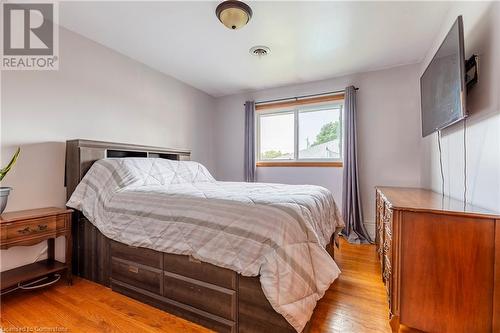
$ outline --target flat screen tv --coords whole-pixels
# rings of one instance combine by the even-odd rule
[[[420,79],[421,95],[421,104],[422,136],[424,137],[434,132],[442,129],[465,118],[467,114],[466,109],[465,59],[464,48],[463,23],[462,16],[459,16],[426,69]]]

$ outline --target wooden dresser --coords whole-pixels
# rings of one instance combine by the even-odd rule
[[[389,315],[393,332],[398,332],[401,325],[425,332],[455,333],[500,332],[500,214],[486,211],[428,190],[413,188],[379,187],[376,190],[376,242],[382,270],[382,277],[387,289],[389,304]]]

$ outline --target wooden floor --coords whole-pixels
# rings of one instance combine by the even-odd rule
[[[335,249],[335,259],[342,272],[340,276],[333,284],[318,303],[312,318],[312,332],[351,333],[370,333],[375,332],[380,333],[391,332],[389,324],[387,294],[381,278],[380,267],[374,245],[352,245],[341,239],[340,250]]]
[[[25,331],[35,330],[40,327],[50,328],[44,332],[195,332],[210,332],[208,330],[179,318],[111,291],[112,290],[82,279],[75,279],[73,286],[69,287],[64,282],[44,290],[32,292],[19,292],[4,296],[1,300],[1,325],[6,332],[11,328],[21,328]],[[390,331],[387,315],[387,304],[385,291],[380,276],[380,269],[376,258],[375,247],[371,245],[352,245],[341,240],[341,250],[336,250],[335,259],[342,271],[341,276],[332,285],[318,304],[312,319],[312,332],[330,332],[355,333],[374,332],[381,333]]]

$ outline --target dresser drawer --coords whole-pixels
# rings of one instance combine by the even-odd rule
[[[392,233],[393,215],[393,210],[386,207],[384,217],[383,231],[382,229],[384,241],[383,245],[384,251],[384,255],[389,253],[391,252],[392,242]]]
[[[162,253],[154,250],[143,248],[129,246],[125,244],[114,241],[111,241],[111,256],[120,259],[138,263],[144,265],[160,269],[162,268]]]
[[[128,284],[136,286],[142,289],[147,290],[156,294],[161,294],[161,282],[162,274],[161,270],[127,261],[116,258],[112,258],[111,263],[111,278]]]
[[[235,320],[237,308],[236,291],[200,281],[184,277],[173,273],[165,272],[164,279],[164,296],[175,301],[192,306],[199,309],[229,320]]]
[[[228,269],[223,268],[196,260],[191,257],[182,255],[168,254],[164,253],[164,269],[169,272],[181,275],[198,280],[206,282],[230,289],[235,290],[236,286],[237,273]]]
[[[383,276],[385,284],[390,313],[392,314],[393,313],[392,302],[393,293],[392,292],[392,278],[393,280],[392,264],[389,256],[385,254],[384,259],[384,269]]]
[[[392,273],[392,269],[391,262],[388,256],[386,255],[384,255],[384,267],[383,276],[384,282],[386,282],[391,279]]]
[[[56,216],[50,216],[41,218],[26,220],[26,221],[13,224],[8,224],[2,228],[2,233],[4,233],[4,239],[8,242],[18,240],[18,239],[35,238],[38,236],[45,237],[49,234],[54,234],[56,230]]]

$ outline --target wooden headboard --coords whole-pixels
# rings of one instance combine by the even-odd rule
[[[179,150],[150,146],[75,139],[66,142],[66,156],[65,179],[67,198],[68,201],[76,187],[95,161],[106,158],[123,158],[127,157],[160,158],[175,160],[190,160],[190,151],[186,150]],[[110,244],[105,242],[97,242],[98,237],[96,228],[87,223],[85,219],[81,213],[77,211],[73,215],[72,229],[73,247],[71,250],[66,249],[67,253],[70,253],[72,257],[72,270],[74,274],[80,275],[93,281],[105,281],[104,269],[100,270],[89,269],[91,260],[101,263],[110,249],[102,244]],[[89,247],[89,243],[94,245]]]
[[[144,158],[161,158],[175,160],[190,160],[190,150],[180,150],[149,146],[86,140],[77,139],[75,140],[70,140],[66,142],[66,155],[65,182],[67,189],[67,201],[69,199],[78,184],[94,162],[100,159],[109,158],[141,157]]]

